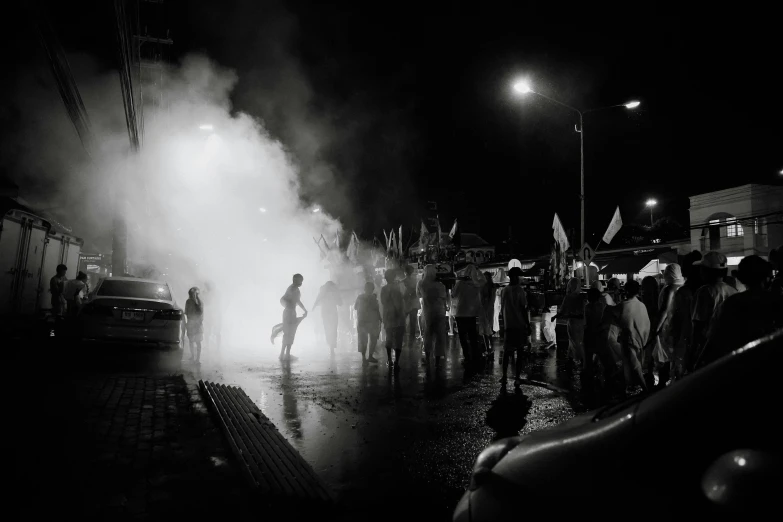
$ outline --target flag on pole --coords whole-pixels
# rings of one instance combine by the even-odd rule
[[[429,232],[426,227],[422,220],[421,225],[419,241],[419,245],[420,249],[424,249],[426,250],[429,238]]]
[[[452,239],[453,239],[457,231],[457,219],[455,219],[454,223],[449,233],[449,237]]]
[[[609,244],[613,238],[622,226],[622,221],[619,206],[618,206],[610,223],[602,239],[605,243]]]
[[[560,246],[561,252],[565,252],[570,246],[568,240],[566,232],[556,212],[554,218],[552,227],[554,232],[554,238]]]
[[[402,224],[399,228],[399,234],[398,238],[399,242],[399,254],[400,258],[404,258],[404,251],[403,253],[404,248],[403,241],[403,229]]]

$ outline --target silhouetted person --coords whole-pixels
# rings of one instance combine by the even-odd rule
[[[357,316],[358,351],[361,353],[363,364],[374,363],[378,362],[374,357],[380,332],[382,319],[380,312],[378,299],[375,293],[375,286],[372,281],[367,281],[365,285],[364,293],[358,296],[354,306]]]
[[[660,293],[657,306],[658,310],[655,321],[651,322],[651,329],[646,350],[651,352],[654,363],[658,366],[659,379],[658,388],[665,387],[671,375],[671,368],[677,342],[674,331],[675,297],[678,290],[684,285],[685,281],[682,275],[680,265],[675,262],[667,266],[664,272],[664,279],[665,285]]]
[[[619,318],[620,334],[619,339],[622,351],[627,388],[636,385],[641,386],[643,390],[647,389],[642,367],[643,350],[647,343],[650,329],[650,323],[646,307],[638,298],[640,287],[639,283],[635,281],[628,281],[625,286],[626,300],[619,305]]]
[[[287,289],[284,295],[280,300],[281,305],[284,307],[282,327],[283,335],[283,341],[280,354],[280,360],[285,358],[292,359],[290,353],[295,337],[297,328],[302,319],[308,316],[308,312],[301,301],[301,293],[300,288],[303,283],[303,276],[300,274],[294,274],[292,283]],[[298,306],[303,310],[304,314],[302,318],[297,319],[296,308]]]
[[[772,265],[757,255],[752,255],[744,258],[740,263],[738,269],[738,277],[746,287],[746,291],[729,296],[719,307],[708,334],[708,340],[696,366],[702,366],[710,363],[750,342],[783,328],[783,296],[772,293],[769,289],[772,277]]]
[[[464,271],[464,276],[455,283],[452,292],[452,297],[456,302],[455,316],[460,343],[462,349],[465,367],[469,371],[479,370],[482,360],[482,354],[478,342],[477,320],[482,313],[481,291],[486,282],[485,278],[473,264],[469,264]]]
[[[585,319],[584,337],[585,365],[586,374],[592,376],[594,371],[593,362],[593,355],[602,356],[600,345],[600,338],[602,327],[603,314],[607,305],[601,290],[602,285],[599,281],[595,281],[587,293],[587,302],[584,313]]]
[[[312,308],[313,310],[320,305],[325,336],[332,355],[334,355],[337,342],[337,338],[339,315],[339,307],[343,306],[343,302],[337,285],[332,281],[327,281],[320,289],[316,300]]]
[[[522,351],[530,332],[530,319],[525,291],[520,284],[522,270],[518,267],[513,267],[509,272],[510,283],[501,292],[501,304],[505,330],[503,354],[503,373],[500,384],[505,388],[507,380],[507,370],[510,357],[516,352],[515,376],[515,388],[521,386],[520,377],[522,362]]]
[[[381,302],[383,310],[383,320],[386,337],[386,348],[389,368],[398,374],[405,326],[404,298],[400,283],[396,281],[397,272],[393,268],[385,271],[385,277],[387,284],[381,289]],[[392,350],[395,354],[395,361],[392,360]]]
[[[693,341],[695,353],[700,353],[704,346],[711,326],[719,306],[729,297],[737,293],[735,289],[723,281],[727,273],[727,257],[719,252],[710,251],[701,260],[693,264],[700,267],[703,284],[695,294],[692,317],[693,325]]]
[[[447,308],[448,296],[445,286],[437,278],[437,268],[431,264],[425,267],[422,279],[419,283],[417,290],[417,296],[422,300],[422,314],[424,326],[424,345],[425,361],[429,364],[433,343],[435,347],[434,355],[437,367],[441,357],[445,358],[445,349],[447,341]]]
[[[190,360],[199,363],[204,335],[204,305],[200,297],[200,291],[198,287],[192,287],[188,293],[189,297],[185,306],[186,326],[185,324],[190,350]]]
[[[412,347],[418,337],[417,329],[418,325],[418,314],[421,307],[419,299],[416,292],[418,279],[413,265],[405,265],[405,278],[403,281],[404,297],[404,301],[406,320],[408,324],[409,338],[409,343]]]
[[[485,346],[485,350],[489,357],[494,357],[494,351],[492,343],[492,337],[494,333],[494,310],[496,287],[490,272],[484,272],[486,283],[482,288],[481,293],[482,310],[479,320],[479,333],[483,338]]]
[[[51,298],[52,316],[59,317],[65,314],[66,300],[64,296],[65,284],[67,281],[66,272],[67,274],[67,265],[61,264],[56,267],[56,274],[51,278],[49,283]]]

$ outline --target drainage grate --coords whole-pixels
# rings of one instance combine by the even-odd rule
[[[207,405],[219,419],[224,433],[237,457],[244,466],[252,485],[259,489],[264,499],[271,503],[286,502],[297,500],[311,504],[333,504],[333,500],[328,490],[309,465],[245,393],[242,389],[209,382],[199,381],[199,386],[206,399]]]

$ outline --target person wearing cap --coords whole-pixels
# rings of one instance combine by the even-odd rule
[[[706,341],[709,329],[713,321],[719,306],[729,297],[737,293],[736,289],[727,284],[723,280],[727,273],[727,257],[721,253],[716,251],[709,251],[701,260],[693,264],[699,266],[704,284],[696,293],[692,315],[693,329],[693,346],[697,353],[703,348]]]
[[[783,298],[769,291],[772,274],[771,264],[758,256],[752,255],[744,258],[739,264],[738,277],[747,288],[745,292],[737,293],[727,298],[719,307],[708,335],[708,339],[696,365],[702,366],[714,361],[740,347],[783,327]]]
[[[649,340],[650,323],[646,307],[638,298],[640,290],[640,284],[635,281],[628,281],[625,286],[625,291],[627,299],[618,306],[619,310],[620,344],[622,348],[623,363],[625,375],[626,389],[639,385],[644,391],[648,388],[644,377],[642,365],[643,350]]]
[[[664,272],[664,280],[665,284],[658,297],[658,311],[655,322],[652,326],[649,340],[645,351],[649,351],[658,368],[659,381],[658,388],[665,387],[670,377],[671,363],[677,342],[673,328],[674,302],[674,297],[679,289],[684,285],[685,280],[682,274],[680,264],[672,263],[667,266]]]

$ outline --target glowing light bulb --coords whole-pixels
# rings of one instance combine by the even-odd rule
[[[520,94],[525,94],[533,91],[528,81],[524,80],[519,80],[521,81],[516,82],[513,87],[516,92]]]
[[[631,109],[638,107],[640,104],[640,102],[638,101],[631,101],[625,104],[625,106],[626,108]]]

